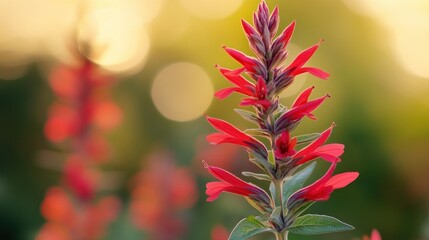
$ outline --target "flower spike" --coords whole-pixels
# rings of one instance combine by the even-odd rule
[[[253,24],[242,19],[241,24],[254,56],[249,56],[238,50],[224,47],[225,51],[242,66],[234,70],[218,67],[219,72],[233,85],[215,92],[215,97],[222,100],[235,92],[243,95],[239,106],[249,106],[253,111],[235,109],[238,114],[258,127],[242,131],[223,120],[207,117],[207,121],[220,132],[208,134],[207,140],[214,144],[231,143],[243,146],[249,153],[249,161],[256,165],[263,173],[243,172],[243,175],[270,182],[270,197],[265,191],[253,184],[245,182],[225,170],[205,165],[209,172],[221,181],[207,183],[208,201],[213,201],[224,191],[244,196],[263,216],[242,219],[231,233],[229,239],[242,239],[249,226],[254,233],[245,237],[251,237],[258,232],[270,231],[280,240],[290,232],[297,234],[304,233],[316,234],[314,226],[306,225],[301,223],[315,222],[322,223],[317,228],[318,233],[325,233],[343,230],[352,230],[351,226],[328,216],[316,215],[299,216],[314,202],[327,200],[335,189],[342,188],[355,180],[358,176],[357,172],[344,173],[332,176],[336,165],[341,161],[340,157],[344,151],[344,145],[337,143],[326,143],[332,131],[334,124],[320,134],[316,133],[294,136],[293,132],[305,117],[315,120],[313,113],[330,95],[328,94],[314,99],[310,99],[314,86],[305,89],[289,107],[279,103],[279,94],[294,82],[296,76],[307,73],[325,80],[330,74],[319,68],[306,65],[317,50],[323,40],[301,52],[287,67],[283,64],[288,56],[287,48],[292,38],[296,25],[295,20],[278,33],[279,21],[279,8],[275,7],[271,13],[264,0],[261,1],[253,15]],[[315,166],[314,164],[299,169],[303,165],[318,158],[330,162],[331,166],[324,176],[309,186],[303,187],[305,181],[311,174]],[[253,136],[265,137],[267,141],[260,141]],[[306,143],[304,147],[297,146]],[[323,227],[325,221],[329,222]]]

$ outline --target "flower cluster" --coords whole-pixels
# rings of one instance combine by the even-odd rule
[[[239,105],[253,107],[253,111],[235,109],[240,116],[256,125],[256,129],[243,131],[223,120],[207,116],[207,120],[219,132],[207,135],[207,140],[213,144],[232,143],[243,147],[249,152],[249,160],[260,168],[263,173],[243,172],[243,175],[270,181],[270,193],[254,184],[242,180],[225,170],[204,163],[209,172],[220,181],[207,183],[207,201],[213,201],[224,191],[244,196],[248,202],[260,212],[261,216],[244,218],[231,233],[230,239],[244,239],[261,232],[273,232],[277,239],[286,239],[289,232],[300,234],[317,234],[354,229],[349,225],[329,216],[309,214],[300,216],[314,202],[328,200],[334,190],[345,187],[358,177],[358,172],[348,172],[334,175],[334,171],[344,151],[344,145],[337,143],[326,143],[336,124],[333,124],[321,133],[316,133],[294,136],[293,132],[304,118],[316,119],[313,113],[330,95],[326,95],[313,99],[309,98],[314,88],[310,87],[303,91],[290,106],[284,106],[279,101],[278,95],[286,88],[293,83],[296,76],[306,72],[322,79],[327,79],[330,75],[321,69],[305,65],[316,51],[322,41],[301,52],[288,66],[282,65],[288,54],[287,48],[295,27],[294,21],[277,36],[279,21],[279,11],[277,6],[271,13],[263,0],[253,16],[253,26],[242,19],[242,25],[250,47],[256,57],[249,56],[233,48],[224,47],[225,51],[243,67],[236,69],[229,69],[217,66],[220,72],[233,86],[220,90],[214,94],[219,99],[223,99],[235,92],[244,96]],[[313,172],[316,163],[312,163],[317,157],[331,163],[325,175],[310,185],[304,186],[305,182]],[[262,141],[261,137],[268,141]]]
[[[114,196],[98,196],[102,178],[98,165],[106,161],[108,157],[108,147],[103,135],[104,131],[113,128],[121,121],[122,114],[120,108],[109,98],[109,86],[113,81],[108,77],[102,75],[99,67],[88,59],[80,55],[78,67],[61,66],[55,69],[50,76],[49,82],[56,97],[55,103],[51,105],[45,127],[45,137],[53,143],[65,142],[67,157],[62,171],[62,182],[61,186],[50,187],[42,203],[41,210],[43,216],[47,222],[42,228],[37,236],[36,240],[59,239],[99,239],[103,237],[109,224],[115,219],[120,207],[120,201]]]

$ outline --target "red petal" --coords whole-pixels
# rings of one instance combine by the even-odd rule
[[[348,172],[344,173],[338,174],[330,178],[328,182],[327,181],[326,186],[331,186],[335,189],[343,188],[355,180],[359,175],[359,173],[357,172]]]
[[[244,30],[247,35],[257,35],[257,33],[255,29],[246,21],[243,19],[241,20],[242,24]]]
[[[225,51],[233,58],[245,67],[248,71],[253,72],[255,71],[255,68],[258,64],[257,60],[254,58],[250,57],[239,51],[231,48],[225,47]]]
[[[291,75],[295,75],[294,71],[297,70],[303,66],[311,57],[315,52],[319,46],[321,44],[319,43],[305,50],[299,54],[291,64],[287,67],[285,71],[292,71]]]
[[[219,196],[224,190],[226,188],[232,185],[222,182],[210,182],[206,184],[206,192],[205,192],[208,196],[207,201],[210,202],[211,202],[217,199]]]
[[[247,99],[243,99],[240,103],[240,106],[256,106],[260,105],[261,106],[265,109],[267,109],[271,106],[271,102],[268,100],[259,100],[248,98]]]
[[[246,143],[242,140],[235,138],[223,133],[212,133],[214,134],[210,134],[206,137],[207,141],[213,144],[216,144],[229,143],[241,145],[245,147],[249,147],[247,143]]]
[[[308,116],[314,120],[316,118],[310,113],[315,109],[322,104],[322,103],[326,98],[330,97],[328,94],[324,96],[316,99],[299,106],[298,106],[285,113],[283,118],[285,118],[296,121],[296,120],[300,120],[302,118],[307,115]]]
[[[276,42],[281,42],[283,46],[287,46],[292,36],[296,23],[294,20],[289,26],[284,29],[284,30],[275,41]]]
[[[231,136],[242,140],[249,141],[253,141],[253,138],[249,136],[244,133],[227,122],[226,121],[210,117],[207,116],[207,119],[212,126],[219,131],[223,132]]]
[[[219,67],[218,69],[225,78],[235,85],[241,88],[245,88],[244,89],[253,87],[253,84],[249,82],[244,78],[241,75],[241,73],[243,73],[245,69],[246,68],[241,68],[233,70],[228,69]]]
[[[325,186],[327,182],[328,182],[334,171],[336,167],[336,162],[333,162],[330,167],[326,173],[319,179],[309,186],[305,188],[309,191],[308,192],[314,191],[321,187]]]
[[[215,97],[221,100],[224,99],[230,95],[234,92],[238,92],[236,91],[239,90],[239,89],[235,87],[230,87],[232,88],[228,88],[222,89],[218,91],[214,94]]]
[[[211,174],[218,179],[224,182],[226,182],[234,186],[236,186],[242,188],[253,188],[255,187],[246,182],[240,179],[231,173],[221,168],[216,167],[212,166],[206,165],[206,167]]]
[[[296,108],[294,107],[300,106],[308,102],[308,99],[311,93],[314,88],[314,86],[311,86],[302,92],[297,98],[292,105],[291,108]]]
[[[217,199],[222,192],[228,192],[244,196],[248,196],[253,193],[252,192],[248,190],[233,186],[227,183],[221,182],[211,182],[206,184],[206,189],[207,187],[206,193],[209,197],[207,199],[208,202],[211,202]]]
[[[330,76],[330,74],[326,72],[321,69],[312,67],[303,67],[305,68],[301,68],[293,72],[295,76],[300,74],[308,72],[309,73],[315,76],[325,80]]]
[[[256,97],[260,100],[264,100],[266,98],[267,92],[267,86],[264,79],[261,77],[259,77],[256,84],[255,91],[255,97]]]
[[[339,144],[335,143],[333,144],[329,144],[322,146],[317,149],[317,153],[324,154],[328,154],[337,157],[341,156],[344,152],[344,146],[343,144]]]
[[[309,192],[304,195],[303,197],[309,200],[318,201],[325,201],[329,199],[330,195],[333,191],[334,189],[331,187],[322,187],[316,191]]]
[[[302,149],[296,153],[294,157],[298,158],[299,157],[303,157],[306,155],[311,154],[318,148],[323,144],[324,144],[329,137],[332,131],[332,129],[334,125],[330,125],[332,126],[323,132],[321,134],[317,139],[307,146]]]

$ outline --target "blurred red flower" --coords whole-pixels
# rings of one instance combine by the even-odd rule
[[[369,237],[366,235],[364,236],[362,240],[382,240],[380,233],[379,234],[378,230],[374,229],[372,232],[370,237]]]
[[[148,232],[152,239],[161,240],[169,240],[178,239],[178,236],[183,235],[186,230],[186,225],[184,219],[180,218],[179,213],[190,208],[196,203],[197,197],[197,189],[195,181],[189,169],[184,167],[179,167],[174,164],[173,157],[167,152],[160,150],[147,157],[148,167],[138,173],[134,178],[131,184],[132,190],[130,208],[130,212],[133,223],[138,228]]]
[[[80,239],[85,239],[92,240],[99,239],[105,235],[108,226],[116,217],[120,208],[120,202],[116,197],[108,196],[102,198],[93,204],[89,202],[78,206],[70,199],[72,196],[67,194],[65,190],[59,187],[50,187],[41,206],[41,210],[42,216],[48,221],[43,226],[37,235],[36,240],[57,240]]]
[[[217,225],[213,227],[211,233],[211,240],[228,240],[229,236],[229,232],[228,231],[224,226],[220,225]]]

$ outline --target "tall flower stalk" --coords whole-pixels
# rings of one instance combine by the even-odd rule
[[[243,196],[261,214],[257,216],[250,216],[240,221],[231,233],[229,240],[246,239],[262,232],[272,232],[278,240],[288,239],[288,233],[312,235],[350,230],[354,227],[328,215],[302,214],[315,202],[328,200],[333,191],[346,186],[358,177],[358,172],[348,172],[334,175],[334,171],[344,151],[344,145],[337,143],[326,143],[336,124],[332,124],[324,132],[294,136],[293,132],[304,118],[317,119],[312,113],[329,97],[329,94],[315,98],[309,98],[314,88],[310,86],[298,96],[291,106],[283,106],[278,99],[278,95],[294,82],[295,76],[306,73],[325,80],[330,76],[320,68],[305,66],[316,51],[322,41],[301,52],[288,66],[282,65],[288,55],[287,47],[295,27],[294,21],[277,36],[279,21],[279,10],[277,6],[270,14],[267,4],[262,0],[253,16],[253,25],[242,19],[242,26],[254,56],[249,56],[233,48],[224,47],[225,51],[243,67],[236,69],[229,69],[217,66],[220,72],[233,86],[218,91],[214,95],[219,99],[223,99],[234,93],[244,95],[239,106],[251,106],[253,111],[234,109],[238,114],[246,120],[253,123],[258,127],[243,131],[223,120],[207,116],[208,122],[219,132],[208,135],[207,140],[213,144],[232,143],[243,147],[248,151],[250,161],[259,167],[260,172],[243,172],[244,176],[270,182],[269,192],[250,182],[244,181],[225,170],[204,163],[209,172],[220,181],[207,183],[207,201],[214,201],[223,191]],[[312,184],[305,186],[307,180],[313,172],[316,158],[321,158],[331,164],[325,175]],[[266,142],[259,139],[266,138]]]
[[[115,219],[119,212],[121,203],[117,197],[101,194],[103,175],[99,165],[108,160],[108,145],[102,134],[120,123],[122,113],[119,107],[110,98],[110,87],[113,78],[101,74],[100,67],[78,52],[78,67],[62,66],[55,69],[50,77],[50,84],[56,96],[55,102],[50,107],[48,119],[45,126],[45,134],[48,140],[54,143],[60,143],[65,142],[67,158],[63,167],[61,184],[49,188],[41,206],[41,212],[46,221],[36,236],[36,240],[47,240],[51,239],[66,240],[72,239],[89,240],[103,238],[106,234],[109,226]]]

